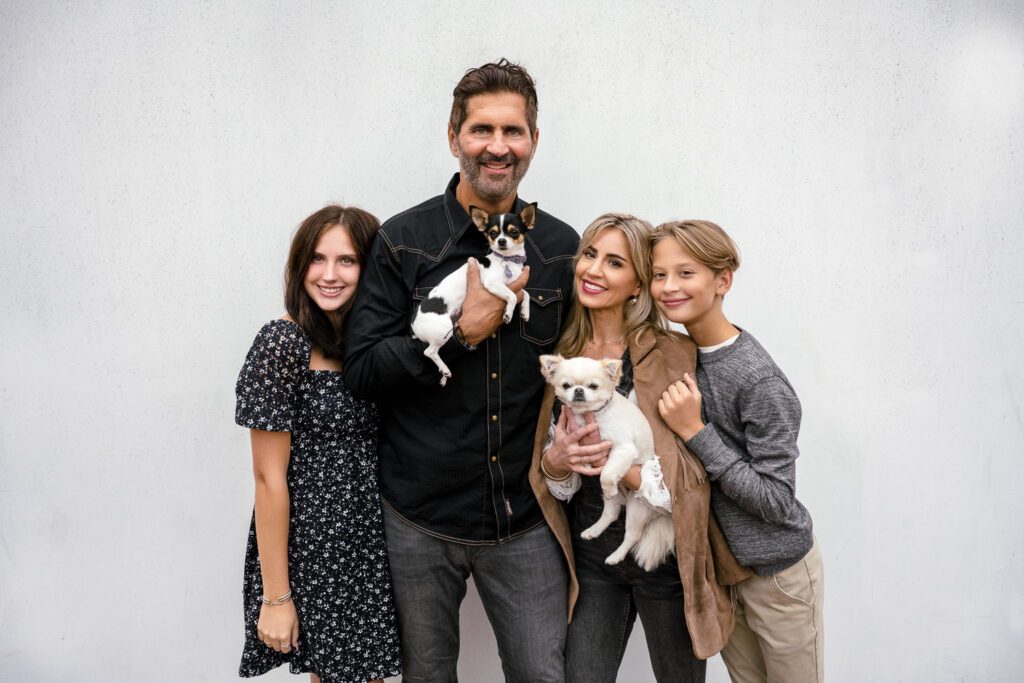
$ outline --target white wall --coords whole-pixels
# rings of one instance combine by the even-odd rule
[[[1024,677],[1024,532],[1024,391],[1024,275],[1024,10],[1019,2],[936,2],[584,3],[36,2],[0,4],[0,316],[0,679],[7,681],[231,681],[241,646],[240,567],[252,493],[247,435],[233,424],[234,379],[258,326],[281,313],[281,272],[290,233],[303,217],[330,200],[360,204],[384,218],[441,191],[456,166],[443,139],[451,89],[466,68],[503,55],[524,62],[539,82],[541,139],[522,194],[579,228],[607,210],[632,211],[655,222],[688,216],[715,219],[734,234],[746,257],[726,310],[770,349],[796,386],[805,407],[798,493],[813,514],[827,567],[827,669],[831,681],[1010,681]],[[464,610],[464,680],[497,681],[498,666],[483,613],[473,595]],[[621,680],[652,681],[639,632]],[[721,664],[713,661],[709,681],[726,681]]]

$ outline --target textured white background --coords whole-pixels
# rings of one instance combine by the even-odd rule
[[[0,315],[0,678],[4,681],[233,681],[241,645],[240,574],[252,493],[247,435],[233,424],[233,381],[258,327],[281,312],[281,273],[290,233],[302,218],[328,201],[356,203],[385,217],[440,192],[456,167],[443,138],[452,87],[466,68],[503,55],[524,62],[539,82],[540,148],[521,193],[579,229],[604,210],[630,211],[655,221],[687,217],[716,219],[736,237],[746,257],[726,310],[770,349],[804,400],[798,494],[814,515],[826,565],[827,670],[831,681],[1011,681],[1024,676],[1024,494],[1024,353],[1024,10],[1019,2],[594,2],[584,3],[38,2],[0,4]],[[464,607],[463,680],[499,680],[493,641],[474,593]],[[624,681],[653,681],[638,629],[621,673]],[[708,680],[727,680],[716,659]]]

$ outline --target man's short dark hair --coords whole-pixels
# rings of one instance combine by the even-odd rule
[[[536,131],[537,97],[534,81],[524,67],[502,58],[497,63],[488,63],[476,68],[469,69],[458,83],[453,92],[454,98],[450,118],[450,124],[454,132],[458,134],[467,117],[467,103],[470,98],[477,95],[502,92],[509,92],[521,95],[526,102],[526,116],[531,135]]]

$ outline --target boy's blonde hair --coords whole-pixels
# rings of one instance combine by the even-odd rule
[[[687,220],[662,223],[655,228],[650,236],[651,247],[661,240],[668,238],[674,239],[701,263],[713,271],[716,275],[727,269],[735,271],[739,268],[740,262],[739,250],[734,242],[722,228],[713,222],[702,220]]]

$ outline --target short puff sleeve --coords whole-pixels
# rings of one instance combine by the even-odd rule
[[[268,431],[290,432],[297,414],[296,405],[299,385],[309,364],[310,345],[300,327],[294,323],[284,320],[276,320],[268,323],[259,331],[249,351],[236,383],[236,423],[243,427]]]

